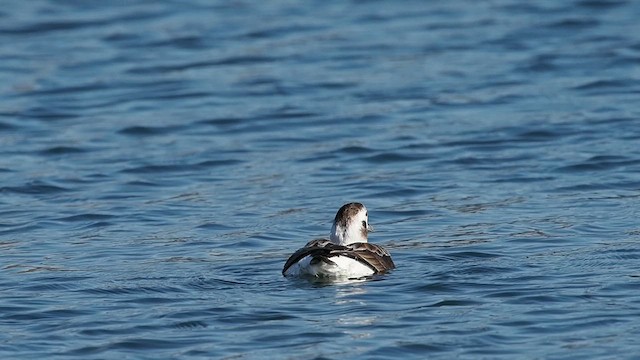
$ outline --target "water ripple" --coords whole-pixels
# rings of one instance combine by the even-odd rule
[[[5,192],[20,194],[28,194],[32,195],[43,194],[53,194],[71,191],[71,189],[66,188],[50,184],[41,181],[38,181],[20,186],[10,186],[0,187],[0,193]]]

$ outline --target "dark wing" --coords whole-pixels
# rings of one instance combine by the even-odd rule
[[[303,258],[310,255],[316,258],[316,257],[324,261],[328,261],[329,256],[335,251],[347,250],[347,247],[333,244],[329,240],[323,239],[317,239],[309,242],[302,248],[293,253],[286,262],[282,271],[283,276],[287,270],[294,264],[301,260]]]
[[[365,243],[355,243],[345,246],[349,249],[340,255],[342,255],[351,257],[373,269],[377,273],[384,272],[395,268],[395,265],[388,251],[381,246],[375,244]]]
[[[354,243],[346,246],[336,245],[325,239],[320,239],[311,241],[291,255],[285,264],[282,272],[283,274],[294,264],[306,256],[311,256],[321,261],[330,262],[330,257],[340,255],[352,258],[371,268],[374,272],[379,273],[395,268],[395,265],[389,253],[382,247],[378,245],[367,243]]]

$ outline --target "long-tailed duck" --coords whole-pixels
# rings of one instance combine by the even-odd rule
[[[307,276],[327,278],[359,278],[385,272],[396,267],[390,255],[382,246],[367,243],[367,234],[373,230],[368,221],[368,213],[366,207],[360,203],[349,203],[342,206],[338,211],[334,219],[329,240],[323,239],[317,239],[309,242],[302,248],[293,253],[286,262],[282,271],[284,276]]]

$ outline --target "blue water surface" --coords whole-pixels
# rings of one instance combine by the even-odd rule
[[[534,359],[635,358],[640,355],[640,52],[640,2],[630,0],[450,1],[130,1],[122,2],[35,0],[5,2],[0,12],[0,359],[319,359],[530,358]],[[367,281],[329,284],[282,278],[280,271],[289,254],[312,238],[327,235],[337,208],[351,200],[365,203],[375,230],[370,239],[391,251],[398,269]]]

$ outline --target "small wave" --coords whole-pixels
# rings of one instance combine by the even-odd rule
[[[157,173],[166,173],[187,172],[200,170],[204,168],[209,168],[234,165],[242,163],[242,161],[233,159],[229,159],[225,160],[213,160],[205,161],[193,164],[181,164],[159,165],[146,165],[120,170],[124,173],[138,174]]]
[[[592,18],[568,18],[570,19],[565,19],[555,22],[553,22],[547,25],[548,28],[553,29],[571,30],[574,31],[583,30],[595,27],[597,27],[601,22]]]
[[[13,130],[17,129],[17,126],[4,122],[0,122],[0,131],[4,131]]]
[[[193,321],[187,321],[176,323],[172,325],[173,328],[182,329],[188,329],[203,328],[207,328],[208,326],[205,322],[196,320],[191,320]]]
[[[414,161],[423,159],[423,157],[409,155],[392,152],[387,152],[364,158],[362,159],[365,161],[376,164],[380,164],[400,162]]]
[[[38,152],[40,155],[49,156],[76,154],[83,153],[87,152],[87,150],[82,148],[69,146],[54,146],[40,151]]]
[[[621,156],[594,156],[582,162],[571,165],[561,167],[556,169],[556,171],[573,173],[577,172],[594,171],[602,171],[614,169],[622,167],[633,166],[640,164],[640,159],[631,159]]]
[[[177,287],[159,284],[156,286],[110,286],[91,288],[79,289],[74,291],[81,293],[94,294],[126,295],[158,294],[181,293],[185,291]]]
[[[633,83],[628,80],[595,80],[575,87],[572,89],[579,90],[605,89],[608,88],[624,88],[629,87]]]
[[[624,5],[627,1],[611,0],[581,0],[576,3],[578,6],[590,9],[599,10],[611,9],[617,7]]]
[[[42,33],[46,33],[58,31],[63,31],[74,30],[89,27],[94,27],[99,25],[108,23],[108,21],[95,19],[90,21],[71,21],[67,20],[63,21],[50,21],[48,22],[44,21],[19,27],[8,28],[6,27],[0,28],[0,34],[13,35],[32,35]]]
[[[153,136],[156,135],[170,134],[185,128],[182,126],[170,126],[160,127],[138,126],[130,126],[132,127],[127,127],[118,131],[121,134],[139,137]]]
[[[220,223],[214,222],[206,222],[208,223],[201,224],[196,227],[202,229],[221,231],[224,230],[231,230],[235,228]]]
[[[346,146],[336,150],[336,152],[347,154],[364,154],[373,152],[374,150],[370,148],[362,146],[357,146],[353,145],[351,146]]]
[[[20,186],[10,186],[0,187],[0,193],[7,192],[19,194],[28,194],[32,195],[43,194],[54,194],[71,191],[70,189],[63,187],[46,183],[44,182],[39,181],[31,183]]]
[[[267,63],[274,62],[279,59],[274,57],[264,56],[232,56],[226,58],[202,61],[195,61],[183,63],[162,65],[139,66],[131,67],[126,73],[139,75],[160,74],[165,74],[169,72],[175,72],[201,68],[224,66],[242,66]]]
[[[115,218],[116,216],[108,214],[87,213],[83,214],[76,215],[60,218],[57,220],[68,222],[72,222],[93,221],[98,221],[110,219]]]

